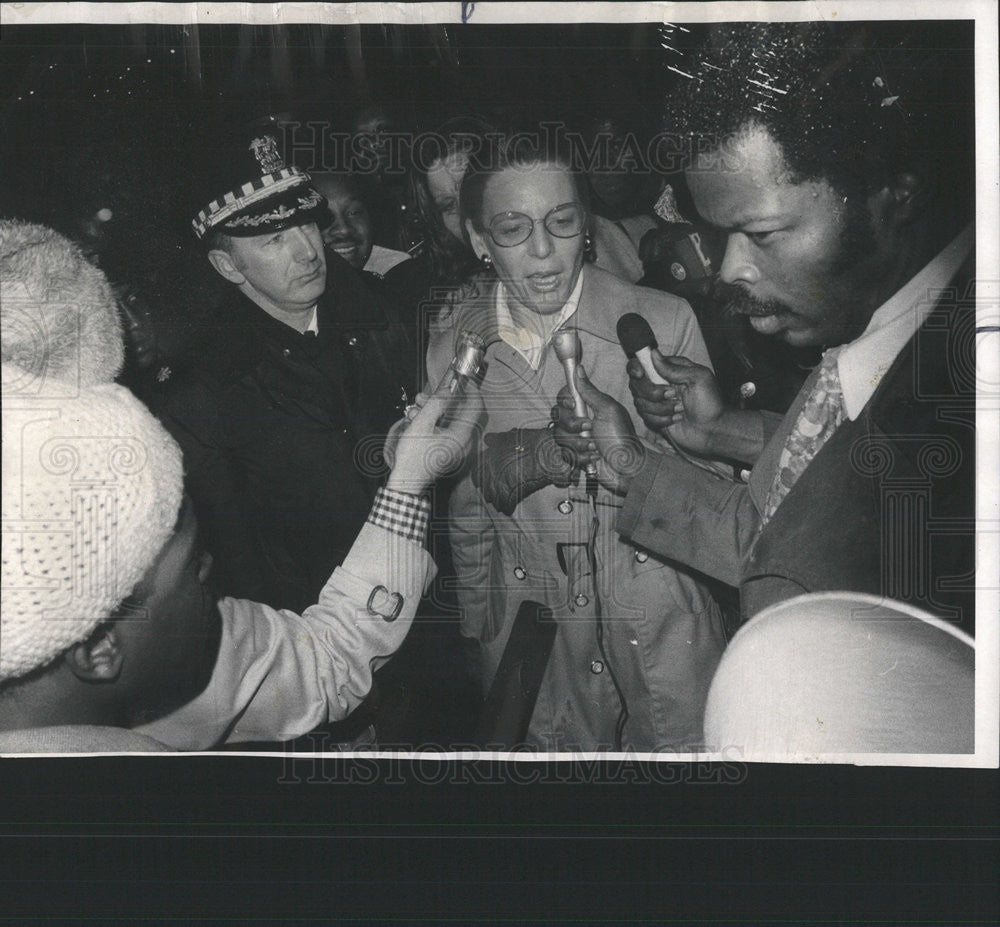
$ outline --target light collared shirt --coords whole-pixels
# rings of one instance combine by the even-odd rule
[[[947,286],[972,251],[973,229],[971,223],[929,263],[906,284],[875,311],[866,329],[857,339],[841,348],[838,355],[838,368],[847,418],[855,420],[875,391],[880,381],[904,347],[928,317],[943,289]]]
[[[314,305],[309,324],[303,332],[303,334],[307,332],[311,332],[318,335],[318,308]]]
[[[498,324],[498,333],[503,340],[523,356],[527,363],[536,371],[539,367],[544,350],[553,334],[561,328],[576,312],[582,290],[583,274],[581,270],[572,292],[554,322],[548,321],[551,317],[538,314],[532,314],[532,321],[537,320],[537,328],[526,328],[518,326],[511,315],[508,305],[507,291],[502,282],[498,285],[496,295],[496,309]]]
[[[362,270],[381,276],[383,276],[391,269],[399,264],[411,259],[409,254],[377,245],[372,247],[369,257]]]

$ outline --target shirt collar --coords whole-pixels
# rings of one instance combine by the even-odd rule
[[[318,335],[319,328],[318,327],[318,313],[317,308],[315,305],[312,310],[310,321],[304,332],[311,332]]]
[[[899,353],[927,318],[940,295],[971,252],[973,233],[971,223],[929,263],[875,311],[865,331],[856,339],[842,348],[838,355],[838,367],[847,418],[853,420],[858,416]]]
[[[583,284],[582,268],[572,292],[554,322],[549,322],[550,316],[536,315],[539,325],[537,329],[520,328],[514,321],[509,309],[506,289],[502,282],[498,284],[496,294],[496,311],[499,337],[518,352],[535,371],[539,368],[543,352],[553,333],[561,328],[577,311]]]

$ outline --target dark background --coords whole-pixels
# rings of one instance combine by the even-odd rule
[[[181,227],[174,203],[199,165],[200,149],[228,125],[276,112],[290,112],[303,120],[318,120],[347,131],[351,114],[369,100],[392,104],[406,128],[430,129],[452,113],[485,112],[518,122],[535,118],[563,118],[594,103],[629,107],[653,117],[674,75],[667,68],[668,59],[679,54],[661,48],[662,35],[678,48],[701,33],[654,24],[620,25],[567,26],[245,26],[98,26],[6,27],[0,39],[0,98],[3,102],[4,182],[0,191],[0,212],[65,226],[69,212],[112,208],[116,223],[158,245]]]

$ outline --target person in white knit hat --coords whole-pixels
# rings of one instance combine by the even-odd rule
[[[226,742],[290,739],[352,712],[369,691],[373,671],[402,644],[434,564],[422,545],[430,511],[424,494],[434,479],[458,464],[471,436],[475,399],[464,401],[471,414],[455,417],[444,435],[435,425],[448,402],[444,395],[422,400],[396,445],[394,467],[345,563],[335,571],[316,604],[300,615],[232,597],[215,602],[207,584],[212,559],[200,547],[194,513],[184,493],[180,450],[144,406],[121,386],[96,383],[75,397],[44,400],[19,395],[17,387],[33,378],[4,364],[3,469],[3,599],[0,614],[0,752],[204,749]]]
[[[0,356],[5,363],[14,364],[30,375],[34,395],[43,395],[47,386],[48,395],[73,395],[76,389],[96,383],[113,381],[124,361],[124,342],[115,297],[104,273],[87,261],[79,247],[46,226],[0,217],[0,309],[3,323],[0,335]],[[27,380],[22,380],[21,391],[27,390]]]
[[[317,602],[300,615],[248,601],[213,597],[207,584],[212,560],[201,548],[192,507],[184,492],[180,448],[141,402],[111,380],[122,363],[121,333],[113,297],[101,273],[86,263],[76,246],[42,227],[0,219],[0,250],[3,429],[2,598],[0,605],[0,753],[204,749],[226,742],[287,740],[351,713],[369,692],[373,671],[401,645],[434,566],[422,544],[430,515],[425,493],[434,480],[459,464],[470,442],[479,402],[475,388],[458,402],[442,396],[420,397],[397,434],[392,471],[345,561],[331,576]],[[451,425],[438,429],[437,420],[452,405]]]

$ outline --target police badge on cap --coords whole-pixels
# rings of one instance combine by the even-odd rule
[[[287,165],[280,151],[276,134],[272,131],[260,131],[251,137],[224,149],[208,152],[212,163],[211,178],[206,181],[209,200],[198,212],[191,224],[199,240],[213,230],[219,230],[233,236],[253,236],[314,222],[323,214],[325,199],[310,186],[310,175],[293,165]]]

